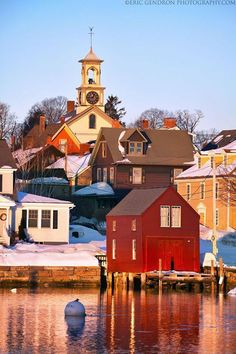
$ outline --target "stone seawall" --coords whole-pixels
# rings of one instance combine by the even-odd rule
[[[93,287],[100,286],[100,273],[101,275],[100,267],[92,266],[88,267],[58,266],[0,266],[0,286],[82,286],[86,287],[88,286]]]

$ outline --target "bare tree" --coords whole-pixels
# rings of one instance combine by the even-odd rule
[[[0,102],[0,139],[5,139],[9,141],[11,135],[13,135],[15,130],[17,126],[16,117],[14,114],[10,113],[10,106],[2,102]]]
[[[151,108],[142,112],[140,116],[135,122],[130,124],[130,127],[140,127],[142,126],[142,122],[145,118],[146,119],[150,122],[149,123],[150,128],[154,129],[158,129],[159,128],[163,125],[163,121],[164,117],[170,116],[174,115],[166,110],[162,110],[157,108]]]
[[[31,130],[34,125],[34,124],[39,123],[38,122],[40,115],[44,114],[45,115],[47,124],[55,123],[58,122],[61,117],[62,116],[66,113],[67,99],[66,97],[62,96],[58,96],[54,98],[46,98],[40,102],[33,105],[30,109],[23,123],[23,135],[27,134],[29,130]]]
[[[177,126],[182,130],[186,130],[191,133],[194,133],[196,128],[200,121],[204,116],[201,110],[197,110],[193,113],[191,113],[187,110],[182,110],[184,111],[178,110],[174,115],[177,121]]]
[[[217,136],[218,132],[214,127],[213,129],[207,130],[205,130],[195,131],[195,137],[194,142],[197,147],[201,150],[204,146],[205,145],[210,141],[216,136]]]

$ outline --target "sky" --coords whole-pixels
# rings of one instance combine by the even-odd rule
[[[182,5],[176,2],[181,0],[23,0],[0,0],[0,101],[7,103],[21,122],[24,118],[31,106],[47,97],[65,96],[69,99],[76,99],[76,87],[80,86],[81,81],[79,60],[87,54],[90,45],[89,26],[93,26],[95,33],[93,43],[94,52],[105,61],[102,65],[102,83],[106,88],[106,96],[113,94],[119,97],[128,112],[124,120],[129,123],[138,118],[145,109],[154,108],[165,109],[173,112],[179,109],[187,109],[192,112],[199,108],[205,114],[199,125],[198,129],[236,129],[236,1],[234,5],[199,5],[200,0],[195,0],[197,4]],[[186,3],[192,0],[182,0]],[[218,0],[224,2],[233,0]]]

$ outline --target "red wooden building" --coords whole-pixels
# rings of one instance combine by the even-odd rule
[[[133,190],[114,208],[107,214],[107,250],[108,272],[126,272],[137,273],[158,270],[159,264],[159,259],[162,259],[162,270],[194,271],[198,272],[200,267],[199,250],[199,216],[195,211],[176,191],[172,186],[167,188],[143,189]]]

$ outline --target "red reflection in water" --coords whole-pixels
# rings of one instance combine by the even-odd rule
[[[112,352],[118,349],[125,351],[129,350],[132,353],[154,350],[162,352],[177,352],[183,348],[189,346],[198,347],[199,335],[199,315],[200,295],[196,294],[179,294],[175,293],[169,294],[151,294],[144,291],[137,293],[122,291],[116,291],[113,297],[108,291],[107,298],[107,323],[106,325],[107,345]]]

